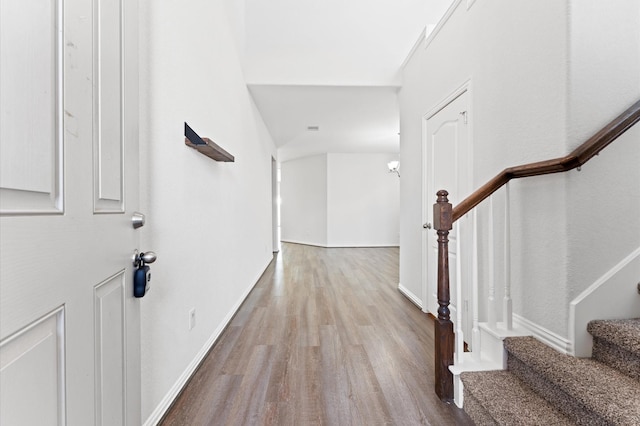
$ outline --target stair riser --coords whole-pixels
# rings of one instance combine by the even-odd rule
[[[499,426],[483,406],[476,399],[470,392],[466,391],[464,393],[464,409],[477,426]]]
[[[604,339],[594,338],[593,352],[592,357],[596,360],[602,363],[618,370],[624,374],[630,377],[640,381],[640,356],[605,340]]]
[[[559,388],[552,384],[536,371],[511,354],[509,354],[507,363],[510,371],[548,402],[578,425],[603,425],[608,423],[605,420],[591,412],[586,412],[584,407],[576,400]]]

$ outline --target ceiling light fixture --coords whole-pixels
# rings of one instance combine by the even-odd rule
[[[310,131],[319,131],[319,126],[307,126],[307,130]]]

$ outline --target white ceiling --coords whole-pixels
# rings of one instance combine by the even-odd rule
[[[397,96],[397,87],[315,86],[296,86],[252,85],[250,90],[278,148],[279,161],[285,161],[297,157],[328,152],[398,152],[399,132]],[[318,131],[309,131],[308,126],[318,126]]]
[[[244,73],[252,95],[277,146],[280,161],[323,152],[399,152],[399,121],[397,90],[400,85],[400,67],[425,27],[438,21],[453,0],[226,0],[237,41],[243,56]],[[307,126],[319,126],[319,131],[307,131]]]

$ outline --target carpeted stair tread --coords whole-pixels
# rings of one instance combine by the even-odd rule
[[[595,337],[601,339],[605,340],[639,356],[640,356],[640,318],[635,319],[615,320],[597,320],[589,322],[586,330]]]
[[[510,371],[544,396],[547,401],[558,404],[555,407],[579,424],[640,425],[640,387],[637,381],[603,364],[590,359],[581,359],[562,354],[531,337],[505,338],[504,345],[509,355],[508,366]]]
[[[461,378],[464,384],[464,409],[478,426],[499,425],[519,426],[538,425],[573,425],[574,423],[560,413],[541,397],[529,388],[515,376],[507,371],[485,371],[483,372],[466,372],[461,374]]]

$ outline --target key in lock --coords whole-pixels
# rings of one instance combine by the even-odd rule
[[[157,257],[154,252],[136,253],[134,255],[134,265],[136,269],[134,272],[134,280],[133,284],[134,292],[134,297],[139,298],[143,297],[149,291],[151,276],[150,268],[146,263],[153,263]]]

